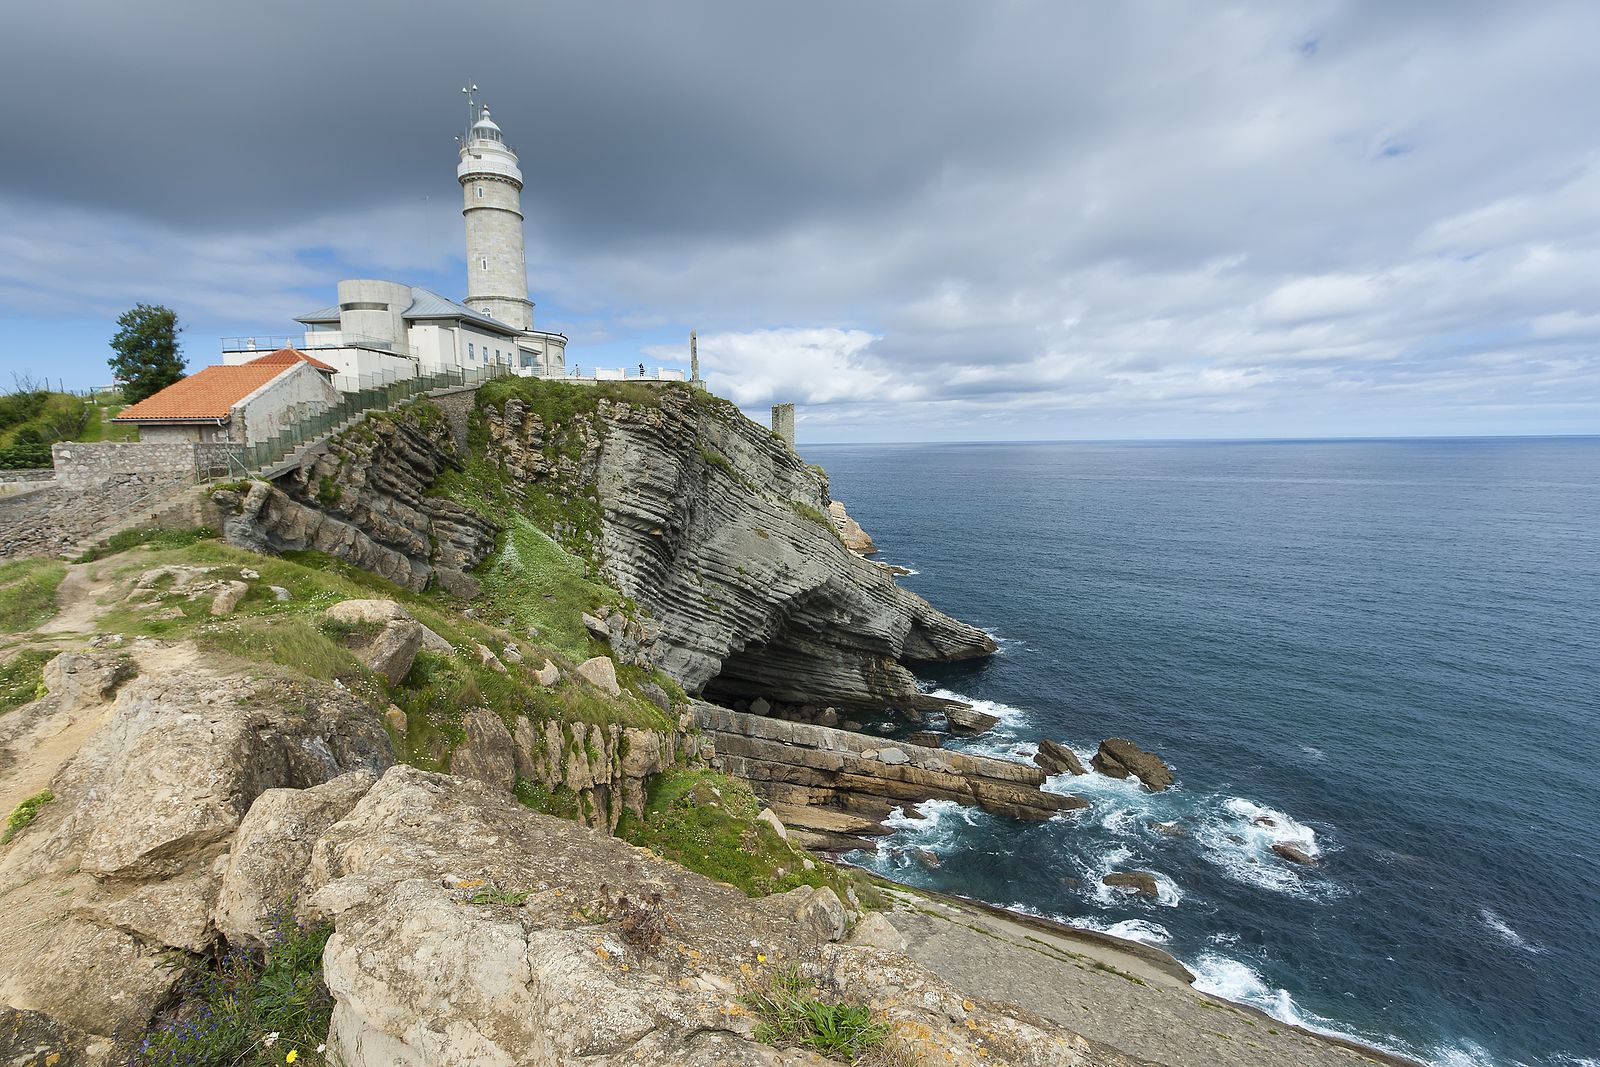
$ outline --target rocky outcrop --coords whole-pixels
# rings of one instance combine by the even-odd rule
[[[1089,773],[1075,752],[1067,746],[1048,739],[1044,739],[1039,742],[1039,748],[1032,760],[1048,774],[1052,775],[1066,773],[1079,776]]]
[[[338,602],[324,611],[324,619],[347,633],[346,645],[369,669],[382,676],[392,685],[397,684],[409,673],[418,652],[425,648],[448,653],[453,650],[447,641],[417,621],[405,608],[391,600],[356,599]]]
[[[1171,771],[1157,755],[1141,749],[1132,742],[1121,738],[1110,738],[1102,742],[1096,754],[1091,761],[1091,766],[1097,771],[1108,776],[1121,779],[1136,777],[1150,790],[1159,792],[1173,784],[1174,777]]]
[[[509,480],[569,504],[571,516],[554,531],[573,551],[598,559],[612,582],[660,624],[644,649],[649,658],[693,693],[703,690],[725,700],[762,698],[788,704],[917,710],[924,702],[907,665],[988,656],[996,647],[984,633],[950,618],[896,584],[892,575],[848,550],[832,529],[826,480],[767,432],[725,402],[691,389],[655,390],[649,402],[622,402],[600,397],[588,411],[579,398],[538,409],[516,397],[481,409],[489,437],[486,456]],[[575,390],[569,384],[529,383],[529,390]]]
[[[55,800],[0,855],[0,895],[6,900],[7,920],[0,924],[0,1005],[44,1014],[102,1048],[111,1037],[140,1032],[183,975],[168,960],[169,951],[204,952],[216,939],[214,913],[236,831],[264,792],[313,787],[354,769],[379,774],[391,764],[389,740],[375,712],[338,687],[278,676],[230,674],[202,664],[197,648],[142,642],[133,655],[149,670],[118,688],[111,703],[82,706],[95,691],[109,697],[110,680],[126,673],[118,657],[80,658],[50,676],[75,679],[61,693],[14,713],[63,739],[83,729],[85,738],[49,782]]]
[[[890,742],[840,730],[783,721],[695,702],[693,706],[698,725],[712,738],[725,768],[749,782],[758,795],[776,805],[834,808],[881,820],[895,807],[935,799],[951,800],[1011,818],[1042,819],[1087,805],[1082,799],[1040,790],[1045,774],[1037,767],[945,750]],[[837,845],[845,842],[823,838],[824,844]]]
[[[844,503],[834,499],[828,506],[828,514],[843,544],[852,551],[862,555],[871,555],[877,551],[875,543],[857,521],[847,514]]]
[[[1302,865],[1315,865],[1318,861],[1317,857],[1305,848],[1293,843],[1285,842],[1276,842],[1271,845],[1271,851],[1281,858],[1289,862]]]
[[[432,583],[456,595],[475,596],[478,584],[466,572],[483,560],[494,547],[496,528],[491,521],[459,502],[427,494],[441,474],[460,465],[448,424],[435,408],[422,402],[400,417],[372,415],[274,483],[254,482],[245,493],[218,493],[217,502],[227,516],[223,531],[230,542],[259,552],[316,549],[411,589],[420,590]]]
[[[1009,1063],[1021,1067],[1082,1064],[1088,1047],[1080,1037],[1025,1012],[971,998],[901,956],[865,946],[837,944],[848,917],[831,891],[811,889],[758,901],[615,840],[524,809],[480,784],[397,766],[317,842],[307,879],[308,909],[331,920],[335,929],[324,956],[325,977],[335,1000],[328,1059],[353,1067],[463,1067],[483,1064],[710,1067],[821,1065],[831,1062],[801,1050],[781,1051],[755,1042],[756,1020],[738,997],[777,968],[795,967],[833,995],[864,999],[914,1058],[936,1056],[941,1064]]]
[[[1159,896],[1159,887],[1155,876],[1148,872],[1136,871],[1110,873],[1102,877],[1101,882],[1108,887],[1127,889],[1140,896],[1153,899]]]

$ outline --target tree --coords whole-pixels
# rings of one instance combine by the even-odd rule
[[[174,312],[166,307],[141,303],[118,317],[119,329],[109,344],[116,354],[108,360],[116,380],[122,384],[126,401],[131,405],[184,378],[184,361],[180,354],[177,336],[181,330]]]

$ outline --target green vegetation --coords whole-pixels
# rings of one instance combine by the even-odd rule
[[[41,809],[55,799],[54,794],[47,789],[22,801],[9,815],[3,834],[0,834],[0,846],[8,843],[20,832],[35,820]]]
[[[77,562],[87,562],[142,546],[167,549],[180,548],[203,541],[218,539],[219,533],[211,527],[201,526],[174,530],[162,529],[135,529],[122,531],[107,539],[105,546],[89,550]]]
[[[209,967],[193,966],[178,1006],[126,1053],[131,1067],[166,1067],[180,1064],[201,1067],[264,1067],[291,1064],[317,1067],[328,1062],[320,1050],[326,1040],[333,1001],[324,984],[321,960],[332,927],[299,928],[289,916],[287,906],[279,916],[277,934],[263,955],[232,951]]]
[[[583,561],[570,554],[533,521],[509,508],[495,516],[504,529],[497,549],[475,573],[494,617],[515,619],[517,626],[567,657],[582,661],[598,650],[582,621],[581,614],[621,602],[621,594],[588,577]]]
[[[82,434],[90,418],[90,405],[77,396],[47,390],[31,379],[19,379],[13,391],[0,396],[0,469],[21,469],[48,468],[52,465],[50,445],[55,442],[76,439]]]
[[[66,573],[65,564],[57,560],[21,559],[0,563],[0,632],[15,633],[33,629],[55,614],[55,593]]]
[[[184,377],[184,361],[179,352],[178,335],[181,331],[175,313],[166,307],[140,303],[117,318],[118,330],[109,343],[114,353],[108,362],[128,404],[136,403],[156,393]]]
[[[758,1018],[755,1039],[774,1046],[800,1045],[832,1058],[855,1064],[888,1041],[891,1032],[887,1024],[873,1020],[870,1009],[864,1004],[819,1000],[816,988],[799,974],[797,969],[791,967],[778,970],[748,990],[740,999]]]
[[[832,522],[824,512],[814,506],[798,501],[790,501],[790,505],[793,511],[801,517],[823,526],[830,530],[834,529]]]
[[[337,504],[342,497],[343,491],[342,487],[332,476],[324,475],[319,480],[316,497],[319,503],[326,507]]]
[[[0,666],[0,715],[45,695],[42,678],[43,668],[57,653],[53,650],[25,649]]]
[[[652,781],[644,820],[625,813],[618,828],[619,836],[690,869],[736,887],[752,897],[790,890],[803,885],[832,888],[843,900],[852,886],[865,903],[867,895],[877,897],[877,892],[851,872],[819,862],[806,869],[806,855],[783,840],[772,827],[756,818],[762,807],[746,783],[709,770],[677,769],[664,772]]]

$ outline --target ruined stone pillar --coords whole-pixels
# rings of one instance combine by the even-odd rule
[[[795,405],[792,403],[774,404],[771,410],[771,426],[772,432],[783,439],[792,451],[795,447],[796,442],[795,421]]]

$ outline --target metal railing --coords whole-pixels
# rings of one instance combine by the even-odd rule
[[[258,335],[221,338],[221,350],[226,353],[258,352],[265,355],[283,348],[292,348],[304,352],[349,348],[390,354],[410,359],[419,358],[415,346],[403,342],[344,331],[311,331],[301,335]]]
[[[510,368],[503,365],[491,365],[483,368],[453,368],[409,378],[397,378],[390,375],[364,375],[355,383],[359,388],[344,393],[341,402],[297,422],[274,437],[248,445],[238,446],[228,453],[227,465],[231,476],[244,477],[257,473],[281,461],[302,447],[330,434],[351,420],[368,412],[387,410],[434,390],[478,384],[489,379],[510,376]]]

